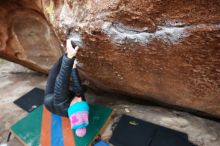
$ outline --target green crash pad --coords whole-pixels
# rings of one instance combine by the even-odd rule
[[[40,144],[41,132],[42,122],[42,118],[43,106],[40,106],[35,110],[19,121],[13,125],[12,125],[10,129],[15,136],[25,145],[32,146],[39,146]],[[87,134],[82,138],[78,137],[74,135],[74,139],[75,143],[76,146],[88,146],[99,132],[108,120],[112,112],[112,109],[103,106],[97,105],[90,105],[89,121],[89,125],[87,128]],[[53,146],[65,146],[63,140],[62,135],[62,124],[62,120],[58,120],[63,118],[54,114],[51,114],[51,123],[52,123],[50,128],[51,130],[50,145]],[[61,132],[57,132],[52,133],[53,130],[56,129],[60,130],[60,129],[56,127],[60,127],[61,129]],[[53,123],[53,119],[57,121]],[[57,118],[53,118],[53,116],[55,117]],[[61,135],[59,135],[59,133],[61,133]],[[58,134],[57,136],[56,133],[58,133]]]

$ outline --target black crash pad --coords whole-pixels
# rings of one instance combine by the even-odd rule
[[[39,88],[35,88],[33,89],[27,93],[16,100],[14,101],[14,105],[15,104],[24,110],[28,112],[30,112],[37,108],[38,107],[43,104],[44,96],[44,90]]]
[[[117,125],[113,131],[113,134],[109,141],[111,143],[115,146],[195,146],[195,145],[189,142],[187,134],[174,130],[158,125],[138,119],[130,116],[124,115],[122,115],[122,116],[117,124]]]

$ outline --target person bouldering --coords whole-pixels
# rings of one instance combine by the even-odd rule
[[[66,44],[66,48],[67,50],[65,54],[53,65],[49,73],[45,93],[44,103],[47,109],[51,112],[58,115],[68,117],[70,120],[72,130],[73,129],[74,129],[77,136],[82,137],[86,134],[86,127],[87,127],[89,123],[88,119],[89,111],[89,106],[85,99],[84,92],[85,94],[85,86],[82,86],[76,66],[77,63],[75,58],[78,51],[79,47],[75,45],[74,44],[71,40],[72,39],[67,39]],[[71,78],[72,82],[69,82]]]

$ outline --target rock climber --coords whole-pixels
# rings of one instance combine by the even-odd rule
[[[85,86],[82,86],[81,83],[76,65],[76,55],[79,49],[79,47],[75,45],[73,45],[73,41],[70,40],[72,39],[67,39],[66,44],[66,52],[52,67],[49,73],[45,93],[44,103],[46,107],[49,111],[58,115],[68,117],[70,120],[72,130],[73,129],[74,129],[77,136],[82,137],[86,134],[86,127],[87,127],[89,123],[88,118],[89,112],[89,108],[88,104],[85,100],[85,95],[84,97],[85,90]]]

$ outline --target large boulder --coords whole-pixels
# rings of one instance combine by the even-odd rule
[[[32,25],[38,28],[40,24],[46,28],[41,30],[49,30],[53,32],[49,26],[51,26],[59,38],[62,47],[67,37],[73,37],[76,43],[82,48],[78,55],[80,71],[84,76],[98,87],[105,90],[133,96],[133,97],[158,101],[168,104],[196,110],[220,117],[220,10],[220,0],[215,0],[205,1],[195,0],[191,1],[187,0],[180,1],[176,0],[159,0],[155,1],[147,0],[74,0],[38,0],[34,6],[26,4],[34,2],[23,1],[22,5],[37,14],[40,21],[31,21],[31,27],[26,25],[24,21],[17,21],[18,24],[22,22],[25,27],[20,26],[17,30],[18,34],[16,38],[19,38],[29,45],[23,45],[23,49],[30,53],[26,53],[27,61],[33,62],[34,56],[29,56],[33,50],[43,55],[53,56],[50,63],[64,50],[57,43],[57,38],[50,35],[50,39],[33,35],[34,38],[40,41],[35,43],[46,42],[45,45],[51,44],[48,50],[38,49],[29,49],[34,47],[26,37],[21,37],[28,31],[20,31],[32,28]],[[34,59],[35,62],[41,61],[40,67],[50,66],[45,61]],[[5,47],[8,53],[13,52],[12,48],[6,44]],[[44,36],[46,31],[37,31],[37,34]],[[19,19],[25,18],[26,15],[22,15]],[[50,25],[46,25],[46,18]],[[44,14],[44,17],[38,14]],[[10,25],[6,22],[6,26]]]

